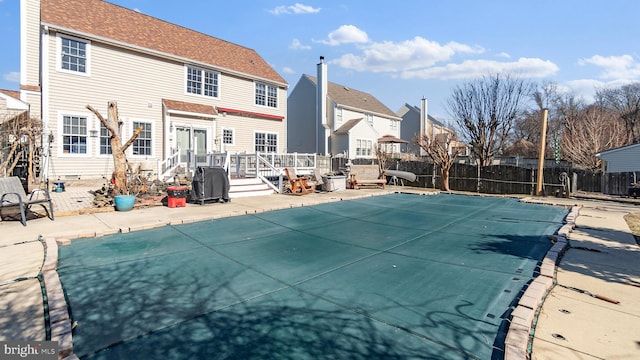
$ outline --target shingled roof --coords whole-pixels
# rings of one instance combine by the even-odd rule
[[[286,81],[254,50],[235,44],[174,24],[101,0],[41,0],[41,23],[62,32],[76,33],[86,36],[95,41],[104,41],[146,49],[155,52],[214,66],[222,71],[227,70],[287,85]]]
[[[20,93],[19,91],[4,89],[0,89],[0,93],[2,93],[6,95],[19,100],[20,98]]]
[[[327,91],[329,97],[338,104],[362,110],[387,116],[390,118],[399,119],[399,117],[391,110],[371,94],[353,89],[345,86],[330,82],[329,81]],[[317,78],[306,74],[304,76],[317,85]]]

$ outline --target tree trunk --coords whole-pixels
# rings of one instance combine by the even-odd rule
[[[441,166],[441,171],[442,181],[441,190],[446,191],[450,191],[449,183],[449,179],[450,167]]]
[[[119,119],[117,103],[111,100],[108,104],[108,119],[104,119],[99,112],[89,105],[86,107],[95,114],[103,125],[110,131],[110,142],[114,164],[113,185],[113,195],[128,194],[127,173],[128,165],[125,150],[131,145],[141,132],[142,128],[137,128],[131,138],[123,146],[121,138],[121,128],[122,124]]]

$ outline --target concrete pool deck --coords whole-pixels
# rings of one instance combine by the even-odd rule
[[[531,202],[580,207],[575,229],[568,236],[571,246],[559,262],[556,279],[558,283],[547,295],[538,317],[532,344],[532,359],[583,358],[633,358],[640,350],[640,251],[623,218],[626,213],[640,211],[635,205],[579,199],[531,198]],[[375,189],[351,190],[302,196],[271,195],[264,197],[240,198],[224,204],[190,205],[185,208],[149,207],[127,212],[86,212],[86,208],[91,206],[90,188],[70,187],[63,193],[52,193],[56,221],[45,218],[30,220],[25,228],[17,221],[0,221],[0,284],[0,340],[45,340],[45,328],[40,284],[36,277],[43,267],[45,251],[38,236],[62,242],[75,238],[101,236],[109,234],[139,230],[170,224],[178,224],[217,218],[386,194],[398,191],[428,193],[429,189],[390,187],[385,190]],[[568,288],[584,289],[590,293],[617,300],[619,304],[610,303]]]

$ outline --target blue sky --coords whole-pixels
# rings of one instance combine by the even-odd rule
[[[421,0],[385,1],[371,0],[325,1],[240,0],[226,1],[194,0],[175,1],[163,0],[111,0],[110,2],[247,47],[254,49],[284,77],[292,90],[302,74],[315,75],[319,56],[325,56],[330,81],[373,94],[394,112],[406,102],[417,106],[423,96],[429,99],[429,113],[442,121],[448,121],[445,103],[455,85],[486,74],[507,73],[539,81],[554,81],[565,91],[572,91],[590,101],[596,88],[621,85],[640,80],[639,27],[640,1],[545,0],[527,1]],[[19,89],[19,0],[0,0],[0,89]]]

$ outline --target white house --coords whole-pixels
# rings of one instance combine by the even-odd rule
[[[106,117],[108,101],[116,101],[124,124],[122,137],[127,140],[136,128],[143,127],[140,136],[127,151],[130,163],[152,163],[166,159],[180,149],[182,162],[188,148],[198,155],[220,151],[239,152],[286,152],[287,83],[256,51],[101,0],[21,0],[21,58],[20,99],[31,106],[31,117],[39,117],[43,122],[45,148],[50,148],[50,176],[61,178],[96,178],[110,175],[112,167],[108,132],[86,106],[91,105]]]
[[[350,158],[374,158],[378,139],[388,136],[399,137],[401,118],[372,95],[355,89],[328,81],[327,68],[324,58],[320,56],[320,61],[317,67],[317,77],[303,75],[288,96],[287,124],[288,138],[287,148],[289,152],[302,152],[329,155],[345,154]],[[398,149],[390,151],[399,152]]]
[[[603,160],[603,170],[604,174],[611,173],[640,172],[640,143],[638,143],[597,153],[595,156]]]
[[[11,120],[22,113],[29,111],[29,105],[26,103],[20,100],[20,95],[19,91],[8,90],[4,89],[0,89],[0,124]]]

